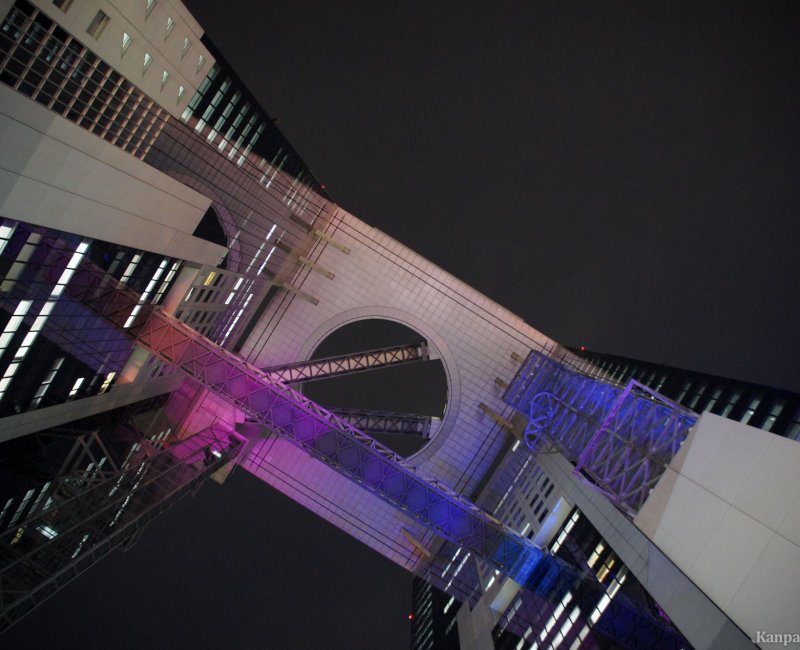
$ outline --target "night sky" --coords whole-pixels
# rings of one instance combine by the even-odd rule
[[[798,231],[800,148],[800,22],[796,3],[758,2],[332,2],[300,0],[281,2],[191,0],[189,8],[341,206],[400,240],[565,344],[800,390]],[[126,554],[115,554],[10,631],[2,641],[12,647],[169,648],[408,648],[410,577],[242,472],[221,488],[213,484],[151,525],[141,542]]]

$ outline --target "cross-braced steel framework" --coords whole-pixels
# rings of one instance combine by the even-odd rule
[[[582,476],[631,516],[637,512],[696,421],[698,416],[634,380],[624,387],[599,380],[566,368],[553,359],[532,351],[507,391],[505,400],[529,417],[525,438],[530,450],[537,451],[545,445],[553,445],[575,464],[575,472]]]
[[[271,381],[289,384],[327,378],[385,367],[400,365],[412,362],[428,360],[428,348],[425,340],[412,344],[388,347],[362,352],[303,362],[274,366],[264,369],[264,373]]]
[[[237,457],[244,440],[236,434],[216,426],[160,449],[145,440],[131,446],[131,452],[123,462],[116,464],[111,455],[96,456],[96,452],[107,452],[95,433],[77,439],[60,475],[55,478],[42,507],[29,515],[20,525],[7,529],[0,537],[0,633],[107,554],[134,539],[148,521],[199,485],[209,476]]]
[[[133,337],[139,345],[173,366],[274,433],[288,440],[445,538],[484,558],[498,569],[523,584],[544,554],[540,549],[448,487],[420,473],[418,468],[405,464],[399,456],[337,416],[280,382],[273,381],[262,371],[213,343],[186,325],[151,305],[143,305],[131,324],[129,319],[138,303],[138,296],[88,261],[83,261],[68,286],[69,295]]]
[[[357,429],[367,434],[395,435],[412,436],[423,439],[429,439],[432,417],[410,413],[360,409],[352,409],[337,407],[330,409],[336,416],[344,420]]]

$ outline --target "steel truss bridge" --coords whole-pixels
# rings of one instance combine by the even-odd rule
[[[436,479],[427,476],[361,430],[427,437],[431,419],[409,414],[325,409],[286,384],[427,359],[425,343],[259,370],[153,305],[142,304],[139,296],[86,259],[80,262],[65,293],[135,341],[138,345],[245,414],[246,418],[294,444],[400,510],[446,540],[446,548],[460,548],[526,587],[540,585],[544,575],[558,574],[561,582],[575,579],[574,571]],[[0,536],[0,632],[112,549],[131,541],[150,518],[239,457],[244,441],[224,422],[213,427],[182,440],[138,443],[137,452],[121,460],[103,452],[108,464],[101,469],[97,460],[102,441],[95,436],[81,437],[51,486],[47,503]],[[531,417],[525,438],[533,452],[546,443],[558,446],[576,463],[576,470],[591,479],[620,505],[637,508],[693,422],[689,415],[638,385],[621,389],[569,371],[548,357],[531,353],[506,394],[507,402]],[[36,538],[21,533],[32,527],[43,533]],[[57,280],[57,263],[49,271]]]
[[[631,517],[638,511],[697,420],[697,415],[638,382],[632,381],[622,386],[585,375],[537,352],[531,352],[505,394],[505,401],[528,417],[528,424],[525,431],[525,442],[533,452],[549,446],[563,453],[575,466],[574,472],[606,496]]]

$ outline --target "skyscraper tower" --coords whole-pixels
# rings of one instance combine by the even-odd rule
[[[621,386],[478,292],[336,205],[181,3],[150,0],[118,6],[109,2],[15,0],[1,5],[3,170],[0,234],[3,316],[0,338],[0,409],[3,415],[2,594],[4,628],[111,550],[133,543],[147,521],[211,476],[221,482],[235,463],[436,587],[463,647],[614,647],[746,646],[754,624],[742,611],[758,597],[751,581],[739,585],[740,603],[723,602],[724,587],[695,586],[683,547],[658,555],[661,515],[675,517],[661,475],[678,487],[685,458],[721,425],[711,419],[705,430],[691,413],[643,386]],[[326,377],[432,360],[439,362],[447,387],[447,404],[440,418],[320,406],[291,385]],[[314,354],[334,332],[371,318],[397,323],[417,333],[414,342],[320,359]],[[407,459],[380,442],[395,435],[419,442]],[[674,601],[678,590],[708,617],[700,625]],[[782,519],[758,524],[793,540]],[[756,563],[741,549],[723,549],[720,556]],[[728,534],[750,526],[750,519],[728,521]],[[763,456],[773,451],[772,439],[757,444]],[[777,556],[791,558],[793,542]],[[415,637],[426,648],[426,630]]]

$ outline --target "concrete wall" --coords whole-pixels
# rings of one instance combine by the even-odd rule
[[[211,202],[208,198],[172,179],[113,145],[84,130],[4,85],[0,85],[0,198],[0,216],[100,239],[201,264],[216,265],[226,250],[222,247],[191,235]]]
[[[572,464],[560,453],[539,454],[537,461],[558,487],[563,497],[580,509],[634,575],[665,611],[673,622],[696,649],[733,650],[753,648],[748,637],[721,611],[719,607],[651,542],[628,518],[603,496],[574,474]]]

